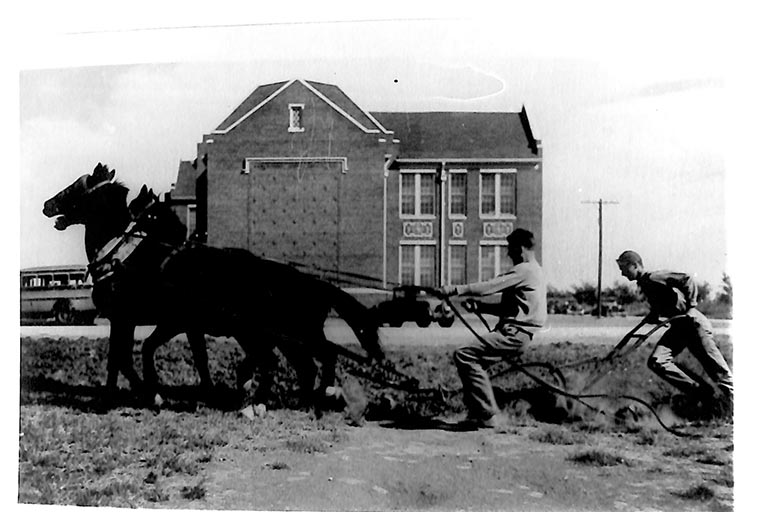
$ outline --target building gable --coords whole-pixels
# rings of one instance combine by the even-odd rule
[[[196,194],[196,181],[202,172],[203,171],[197,169],[195,162],[187,161],[180,161],[177,177],[177,180],[173,188],[173,196],[178,199],[187,198],[194,198]]]
[[[239,125],[264,106],[277,98],[282,93],[295,84],[305,87],[309,91],[365,133],[390,133],[371,115],[359,107],[345,94],[337,86],[299,79],[289,80],[259,87],[222,122],[213,133],[227,133]]]

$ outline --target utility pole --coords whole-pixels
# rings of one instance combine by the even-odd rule
[[[601,198],[597,201],[582,201],[583,204],[597,204],[598,206],[599,243],[598,258],[597,296],[597,317],[602,318],[602,264],[603,256],[602,258],[603,246],[603,204],[618,204],[618,201],[606,201]]]

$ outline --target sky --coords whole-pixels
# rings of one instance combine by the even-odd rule
[[[145,182],[159,192],[168,190],[176,178],[179,161],[195,158],[195,145],[259,85],[298,77],[337,85],[367,111],[518,111],[525,104],[536,137],[543,141],[543,264],[551,284],[560,289],[598,280],[598,199],[614,202],[603,207],[603,284],[608,286],[622,279],[613,261],[620,251],[631,248],[643,254],[647,268],[682,270],[718,288],[724,272],[732,271],[726,203],[728,150],[734,135],[728,107],[734,96],[728,85],[732,48],[713,36],[729,13],[716,9],[697,9],[696,23],[680,23],[690,13],[685,4],[661,17],[652,9],[628,13],[603,4],[598,12],[561,5],[556,16],[544,17],[549,11],[516,5],[506,10],[442,11],[410,9],[408,18],[346,10],[343,15],[318,8],[236,17],[224,10],[201,17],[195,9],[144,16],[125,8],[116,13],[101,7],[80,19],[53,3],[46,18],[28,18],[33,24],[16,41],[24,50],[16,59],[18,103],[19,267],[85,261],[81,226],[58,232],[41,213],[42,202],[103,161],[136,193]]]

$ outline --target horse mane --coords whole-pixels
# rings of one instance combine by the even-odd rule
[[[123,182],[119,181],[115,181],[105,185],[103,193],[111,199],[113,198],[117,198],[121,207],[123,203],[127,208],[127,197],[129,189]]]

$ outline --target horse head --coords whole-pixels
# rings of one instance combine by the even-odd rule
[[[44,203],[43,214],[49,218],[56,217],[55,229],[62,230],[73,224],[84,224],[92,212],[88,200],[92,195],[94,191],[105,185],[113,182],[115,171],[109,170],[107,166],[99,163],[90,175],[86,174],[78,178],[70,185],[49,199]]]
[[[129,203],[128,207],[132,218],[137,218],[147,209],[160,199],[153,191],[153,189],[149,188],[145,185],[143,185],[138,195]]]
[[[363,349],[365,350],[368,356],[378,361],[384,359],[385,355],[379,334],[378,323],[371,314],[371,319],[366,321],[364,326],[357,329],[357,336]]]
[[[182,244],[186,237],[186,227],[167,203],[161,201],[151,188],[144,185],[137,196],[128,205],[136,230],[146,233],[147,238],[155,240],[165,244],[174,246]]]

